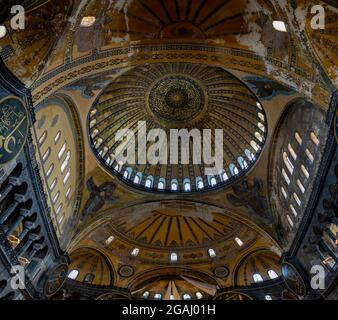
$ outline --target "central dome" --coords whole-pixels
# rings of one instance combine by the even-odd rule
[[[258,158],[266,138],[266,117],[261,105],[248,88],[234,76],[223,69],[208,65],[180,62],[182,63],[154,63],[137,66],[126,71],[105,88],[90,111],[88,122],[92,149],[102,165],[109,171],[130,186],[150,192],[167,192],[180,193],[201,192],[230,184],[248,171]],[[121,162],[119,156],[127,151],[121,151],[121,144],[135,151],[134,162]],[[160,147],[151,155],[158,158],[157,162],[146,161],[140,154],[144,153],[147,157],[157,143]],[[222,163],[212,175],[205,169],[212,167],[211,161]],[[129,133],[122,142],[117,138],[122,130]],[[171,138],[173,132],[177,133],[177,139],[162,141],[159,137]],[[154,132],[159,133],[157,137],[150,137]],[[210,140],[204,140],[206,131]],[[206,156],[205,149],[209,150],[210,157]],[[196,153],[202,161],[197,161]],[[217,144],[221,138],[223,144]],[[177,158],[178,162],[169,162]],[[176,158],[172,156],[177,150]]]
[[[204,88],[194,79],[185,75],[169,75],[162,78],[151,87],[147,98],[150,114],[152,114],[155,120],[167,127],[182,127],[191,126],[196,120],[200,118],[207,107],[207,99]]]

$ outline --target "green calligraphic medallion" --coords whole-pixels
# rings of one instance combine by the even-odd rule
[[[22,149],[26,141],[28,135],[29,123],[28,113],[22,100],[16,97],[8,97],[0,101],[0,166],[13,160],[18,156]]]

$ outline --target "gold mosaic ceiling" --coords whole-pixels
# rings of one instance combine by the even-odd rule
[[[158,185],[162,178],[164,185],[162,191],[171,191],[171,182],[175,180],[178,184],[178,190],[173,191],[198,191],[229,184],[248,171],[257,159],[263,146],[267,130],[264,111],[257,99],[244,84],[225,70],[208,65],[188,63],[155,63],[141,66],[128,70],[105,88],[90,112],[89,121],[89,131],[94,151],[102,165],[125,182],[148,191],[155,191],[159,189]],[[212,145],[215,144],[215,129],[223,129],[223,142],[221,146],[217,145],[218,150],[223,147],[223,172],[215,175],[215,184],[205,175],[205,167],[211,167],[202,159],[201,163],[195,162],[194,153],[203,151],[197,150],[193,141],[189,140],[190,150],[188,165],[180,154],[178,163],[170,163],[172,141],[168,141],[166,150],[168,161],[157,165],[144,164],[137,160],[138,165],[125,163],[122,168],[115,159],[121,143],[115,138],[117,133],[123,127],[135,131],[135,140],[141,130],[164,129],[170,138],[169,129],[185,128],[189,131],[193,129],[199,129],[200,137],[203,141],[204,129],[212,129]],[[150,141],[142,152],[146,153],[155,143]],[[183,190],[185,180],[192,186],[187,190]],[[202,181],[203,187],[198,186],[198,181]],[[137,175],[141,178],[133,183]],[[150,178],[151,185],[145,186]],[[137,144],[137,149],[142,148]],[[181,139],[180,149],[183,143]]]

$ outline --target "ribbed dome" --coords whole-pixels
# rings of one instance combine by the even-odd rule
[[[195,192],[219,187],[230,183],[249,170],[258,157],[266,136],[266,118],[261,106],[255,97],[243,83],[223,69],[207,65],[188,63],[154,63],[136,67],[127,71],[106,87],[91,111],[89,117],[89,129],[93,150],[102,164],[111,172],[127,183],[147,191],[176,192]],[[143,143],[136,138],[146,128],[148,134],[151,129],[164,129],[169,139],[171,129],[188,130],[199,129],[201,139],[200,150],[196,150],[195,140],[189,138],[189,153],[184,155],[183,140],[177,140],[178,164],[169,161],[164,164],[141,164],[138,151],[148,150],[157,141]],[[213,175],[206,175],[205,168],[211,167],[210,163],[204,161],[204,129],[211,129],[211,149],[213,155],[217,129],[223,129],[223,169]],[[135,133],[136,164],[119,164],[115,159],[120,142],[116,140],[116,133],[122,129],[128,129]],[[173,142],[169,140],[166,151],[170,160]],[[201,163],[194,161],[194,152],[199,152],[202,156]],[[129,144],[133,140],[129,136]]]

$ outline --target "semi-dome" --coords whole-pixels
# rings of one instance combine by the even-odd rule
[[[127,184],[146,191],[175,192],[194,192],[217,188],[229,184],[250,170],[257,159],[263,146],[267,131],[265,114],[260,103],[247,87],[233,75],[221,68],[208,65],[188,63],[153,63],[131,68],[106,87],[92,108],[88,120],[90,139],[93,151],[103,166]],[[162,129],[168,139],[167,146],[161,145],[157,154],[160,159],[158,163],[146,161],[140,157],[140,150],[149,155],[149,148],[160,140],[154,137],[145,142],[146,136],[138,137],[143,134],[156,131],[152,129]],[[118,162],[117,157],[121,152],[121,143],[116,138],[122,128],[130,130],[122,142],[126,145],[124,152],[135,143],[135,163]],[[205,147],[214,155],[221,157],[222,167],[210,174],[204,170],[212,164],[204,156]],[[182,139],[172,140],[172,128],[179,134],[182,132],[191,133],[198,131],[197,140],[188,136],[187,140]],[[170,162],[176,147],[178,162]],[[217,139],[220,129],[223,140],[220,148]],[[211,133],[209,143],[205,139],[206,129]],[[196,161],[195,155],[199,153],[201,162]],[[168,162],[162,161],[164,153]],[[182,145],[186,142],[186,148]]]

